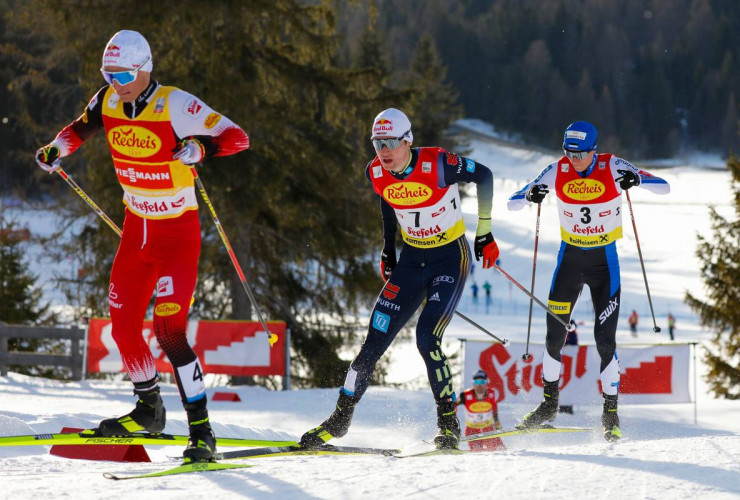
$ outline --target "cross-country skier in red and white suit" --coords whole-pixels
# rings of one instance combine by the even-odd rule
[[[177,88],[163,85],[149,77],[153,67],[150,48],[145,38],[137,32],[125,30],[114,34],[104,50],[101,73],[108,83],[95,94],[82,115],[62,130],[52,142],[36,152],[37,163],[51,173],[59,168],[60,159],[71,154],[96,132],[103,130],[111,152],[117,178],[123,190],[123,202],[126,206],[122,237],[112,268],[109,289],[109,300],[113,337],[119,349],[125,370],[134,384],[134,392],[139,398],[135,409],[124,417],[102,420],[98,430],[101,435],[122,435],[139,431],[162,432],[166,420],[153,357],[142,335],[142,324],[152,293],[155,289],[154,328],[157,340],[171,362],[190,426],[190,439],[184,454],[186,460],[201,461],[210,459],[215,451],[215,439],[209,422],[202,368],[186,337],[187,316],[196,282],[201,236],[192,166],[207,157],[230,155],[249,148],[249,139],[241,128],[194,96]]]
[[[473,376],[474,387],[462,392],[458,404],[465,407],[465,437],[501,429],[501,424],[499,420],[495,391],[488,384],[488,377],[485,371],[479,369]],[[502,451],[506,449],[501,438],[492,438],[469,441],[470,451]]]

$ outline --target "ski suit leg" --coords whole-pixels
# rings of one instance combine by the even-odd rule
[[[618,394],[619,378],[619,366],[616,351],[616,332],[620,308],[621,286],[619,262],[615,244],[613,243],[604,247],[588,251],[595,257],[586,271],[586,282],[590,289],[595,313],[594,322],[594,336],[597,349],[601,359],[600,371],[603,393],[610,395]]]
[[[145,245],[144,220],[127,211],[124,223],[122,237],[113,263],[109,287],[109,304],[111,320],[112,336],[119,350],[124,368],[133,383],[140,383],[154,380],[157,374],[153,357],[150,348],[142,334],[143,321],[156,281],[156,267],[142,249]]]
[[[197,279],[197,272],[201,241],[200,236],[200,227],[197,211],[189,211],[175,219],[160,220],[150,225],[153,248],[152,253],[157,263],[157,292],[154,310],[154,330],[158,342],[173,367],[177,383],[183,402],[188,403],[205,398],[205,389],[201,364],[188,342],[187,335],[187,318]]]
[[[447,326],[452,319],[458,303],[464,291],[466,280],[470,270],[470,251],[467,241],[462,237],[442,247],[424,250],[424,282],[426,293],[426,302],[420,314],[416,330],[416,340],[417,348],[425,363],[430,386],[436,401],[441,401],[450,398],[455,399],[452,376],[448,361],[441,347],[442,337]]]
[[[573,308],[582,290],[584,282],[581,257],[584,251],[579,248],[562,242],[550,290],[548,307],[554,312],[567,324],[570,320]],[[552,382],[560,378],[560,372],[561,350],[564,345],[567,332],[565,327],[548,314],[546,320],[547,327],[546,346],[543,362],[543,376],[545,380]]]
[[[341,391],[348,395],[360,398],[366,390],[377,362],[390,345],[397,334],[419,307],[424,297],[422,282],[423,269],[416,254],[422,250],[404,245],[397,265],[391,277],[382,290],[371,313],[368,332],[358,355],[351,364]]]

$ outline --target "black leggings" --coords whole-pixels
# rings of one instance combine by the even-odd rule
[[[562,242],[549,296],[550,308],[568,324],[573,308],[585,284],[589,286],[595,313],[594,337],[601,360],[601,372],[613,359],[616,349],[616,331],[619,314],[621,288],[619,263],[615,243],[593,249],[585,249]],[[566,339],[566,328],[548,314],[546,345],[547,351],[553,359],[560,361],[560,352]]]
[[[397,334],[421,305],[425,302],[419,317],[416,330],[417,347],[426,365],[430,385],[436,401],[454,397],[452,375],[447,359],[441,349],[442,336],[453,315],[464,288],[470,268],[470,249],[466,238],[462,237],[441,247],[425,249],[405,245],[390,279],[381,292],[372,311],[368,333],[360,352],[351,365],[342,392],[360,397],[366,390],[377,362],[387,349]]]

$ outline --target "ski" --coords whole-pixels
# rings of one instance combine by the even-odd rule
[[[547,425],[537,427],[524,429],[516,429],[508,431],[499,430],[465,436],[460,438],[460,442],[465,442],[474,441],[491,438],[497,438],[510,436],[534,434],[547,433],[560,433],[583,432],[590,432],[594,430],[589,428],[569,427],[555,427]]]
[[[410,449],[404,450],[398,453],[391,455],[396,458],[423,457],[446,455],[453,455],[466,454],[470,453],[470,450],[450,449],[437,449],[434,444],[428,443],[423,443],[429,445],[421,449],[417,446],[414,446]]]
[[[466,436],[460,438],[460,442],[467,442],[493,438],[497,438],[520,435],[527,435],[543,433],[564,433],[594,431],[589,428],[565,427],[555,427],[548,425],[544,425],[538,427],[526,429],[516,429],[509,431],[504,431],[500,430]],[[434,444],[423,440],[422,442],[407,448],[398,453],[391,454],[396,458],[419,457],[441,455],[449,455],[466,454],[471,452],[470,450],[450,449],[437,449]]]
[[[248,458],[257,458],[279,456],[314,455],[374,455],[391,456],[396,453],[400,453],[400,450],[394,449],[369,448],[361,447],[337,446],[325,444],[317,447],[309,448],[302,448],[299,446],[272,446],[242,450],[235,450],[215,454],[214,458],[218,460],[232,460]]]
[[[174,468],[150,473],[134,475],[118,475],[110,473],[104,473],[103,476],[108,479],[115,480],[124,480],[159,477],[191,473],[246,468],[255,466],[252,464],[226,464],[215,462],[197,462],[180,465]]]
[[[164,446],[168,445],[179,446],[187,445],[188,435],[154,434],[134,434],[123,436],[101,436],[97,435],[96,429],[89,429],[76,433],[64,433],[6,436],[0,437],[0,446],[25,446],[48,445],[159,445]],[[217,437],[217,446],[230,447],[269,446],[288,446],[297,445],[296,441],[276,441],[260,439],[246,439]]]

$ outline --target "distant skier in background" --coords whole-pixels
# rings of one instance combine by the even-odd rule
[[[492,286],[488,281],[485,281],[482,286],[485,292],[486,300],[486,305],[490,305],[492,300],[491,298],[491,294]]]
[[[462,392],[458,404],[465,407],[465,436],[500,430],[502,427],[499,419],[495,391],[488,384],[488,377],[485,371],[479,369],[473,376],[473,387]],[[470,451],[502,451],[506,449],[501,439],[494,438],[469,441]]]
[[[196,282],[201,239],[197,200],[190,166],[199,163],[206,157],[231,155],[248,148],[250,140],[241,128],[194,96],[177,88],[163,85],[150,77],[153,66],[151,51],[147,40],[139,32],[122,30],[110,39],[103,54],[101,73],[108,85],[101,88],[90,101],[83,114],[60,132],[53,141],[36,152],[36,162],[47,172],[57,172],[62,158],[70,155],[99,130],[103,130],[111,153],[117,178],[123,189],[123,202],[126,206],[122,237],[112,266],[108,299],[112,324],[112,335],[120,352],[124,368],[134,385],[134,393],[138,398],[135,409],[122,417],[102,420],[97,433],[102,436],[123,435],[143,431],[159,434],[166,425],[166,412],[160,395],[159,378],[150,349],[142,335],[144,315],[155,289],[154,328],[157,340],[173,367],[175,378],[188,419],[190,439],[183,455],[186,461],[208,461],[216,450],[216,441],[209,420],[202,368],[186,337],[187,317]]]
[[[622,192],[638,185],[656,194],[666,194],[671,190],[667,182],[635,167],[625,160],[609,154],[597,154],[597,130],[592,124],[584,121],[577,121],[566,127],[563,144],[564,156],[547,166],[536,178],[510,197],[508,204],[509,210],[519,210],[529,203],[541,203],[550,189],[554,190],[557,200],[562,240],[549,295],[549,308],[568,323],[573,307],[585,284],[589,287],[595,312],[594,337],[601,360],[600,368],[604,402],[602,417],[603,435],[609,442],[621,438],[617,410],[619,379],[619,367],[616,352],[616,331],[619,314],[621,288],[619,264],[615,241],[622,237]],[[544,399],[536,409],[525,416],[520,426],[525,428],[539,426],[545,422],[554,420],[557,414],[561,360],[560,353],[566,337],[566,328],[548,315],[546,343],[543,362]]]
[[[630,330],[632,337],[637,337],[637,326],[639,322],[639,316],[635,309],[634,309],[628,318],[628,322]]]
[[[670,340],[674,340],[676,338],[674,337],[676,322],[675,317],[670,313],[668,313],[667,322],[668,320],[668,325]]]
[[[345,436],[349,428],[355,407],[366,390],[376,364],[400,330],[423,303],[416,330],[417,347],[426,365],[428,378],[437,407],[438,433],[433,442],[440,448],[457,448],[460,430],[456,414],[456,398],[450,366],[441,348],[441,340],[464,290],[471,264],[470,248],[466,239],[458,182],[477,184],[478,220],[473,253],[484,269],[491,268],[500,253],[491,231],[493,183],[491,171],[484,165],[436,147],[411,148],[413,135],[408,117],[398,109],[390,108],[377,115],[373,123],[371,139],[377,155],[367,166],[366,175],[380,199],[384,245],[381,255],[380,271],[385,284],[371,313],[367,336],[358,355],[351,364],[332,416],[303,435],[299,443],[305,447],[317,446],[333,438]],[[404,244],[397,261],[395,238],[400,225]]]

